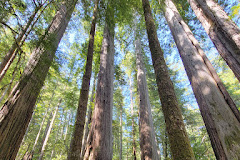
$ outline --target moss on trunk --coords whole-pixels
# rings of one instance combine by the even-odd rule
[[[159,94],[165,119],[166,125],[167,130],[170,143],[170,146],[173,157],[173,159],[178,160],[191,160],[195,159],[188,137],[184,124],[180,108],[179,108],[173,85],[169,76],[169,75],[166,63],[164,59],[163,53],[160,47],[154,22],[151,12],[150,6],[148,0],[142,0],[142,4],[143,6],[146,25],[147,33],[148,35],[149,45],[151,52],[152,57],[153,65],[155,72],[158,89]]]

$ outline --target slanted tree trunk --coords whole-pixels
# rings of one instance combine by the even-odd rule
[[[50,158],[51,160],[54,156],[55,152],[55,146],[57,145],[55,145],[59,139],[62,139],[63,135],[64,124],[63,122],[63,127],[61,127],[61,123],[63,121],[64,113],[64,108],[62,112],[61,115],[62,113],[61,118],[57,132],[55,136],[54,146],[53,146]],[[61,132],[60,132],[60,128],[61,128]],[[60,134],[59,136],[59,131],[60,133]]]
[[[31,160],[33,156],[36,146],[38,142],[38,140],[40,136],[41,130],[42,132],[43,125],[47,116],[47,115],[49,108],[50,107],[48,107],[45,112],[44,115],[43,120],[42,118],[42,123],[41,124],[37,135],[35,139],[34,144],[32,148],[32,150],[30,153],[23,155],[25,156],[21,159],[24,160]]]
[[[228,103],[225,99],[212,74],[208,67],[205,62],[201,55],[205,53],[201,49],[195,46],[195,44],[199,45],[194,37],[188,37],[192,34],[189,28],[185,23],[178,12],[172,0],[165,0],[166,5],[165,16],[167,20],[178,48],[180,54],[188,76],[190,81],[196,98],[200,108],[201,113],[207,129],[215,154],[217,159],[240,159],[240,134],[238,134],[240,130],[240,124],[238,120],[235,116],[230,107]],[[193,38],[196,42],[192,42]],[[200,49],[202,53],[199,53]]]
[[[80,159],[81,150],[82,144],[83,135],[85,120],[87,107],[89,92],[90,81],[92,70],[93,49],[94,43],[94,39],[96,23],[98,4],[99,0],[95,0],[95,4],[94,11],[92,19],[91,29],[90,33],[88,51],[87,56],[87,60],[85,70],[85,72],[83,76],[82,85],[82,89],[81,87],[79,102],[77,112],[75,125],[73,133],[73,136],[71,141],[69,154],[68,156],[68,160],[76,160]]]
[[[141,159],[150,160],[159,160],[158,152],[157,151],[157,147],[155,139],[155,132],[153,127],[153,123],[151,109],[148,93],[148,89],[147,85],[146,76],[141,50],[141,43],[139,37],[137,37],[135,49],[136,50],[137,78],[138,89],[139,99],[139,121],[140,127],[139,125],[140,141],[141,155]]]
[[[188,0],[188,1],[196,15],[199,20],[217,49],[219,53],[226,62],[233,72],[238,80],[240,81],[240,30],[238,26],[231,20],[223,9],[219,4],[213,0]]]
[[[47,124],[43,138],[42,146],[40,148],[40,153],[39,160],[42,160],[43,158],[45,149],[50,135],[51,129],[52,131],[53,124],[55,120],[58,110],[61,104],[61,101],[63,100],[60,99],[58,106],[55,108],[54,113],[51,114],[49,118],[49,121],[51,118],[51,121],[48,122],[51,122]]]
[[[49,103],[44,115],[43,120],[42,118],[42,122],[39,129],[38,133],[36,137],[31,151],[29,155],[28,153],[28,156],[24,156],[23,160],[31,160],[34,154],[36,147],[37,146],[40,135],[45,122],[45,120],[48,114],[48,112],[50,108],[52,101],[53,98],[55,94],[55,92],[53,92]]]
[[[95,110],[94,108],[93,122],[91,126],[92,138],[91,147],[89,148],[90,154],[89,160],[93,160],[97,159],[112,160],[112,118],[113,96],[113,82],[114,68],[113,64],[114,60],[114,29],[113,12],[111,4],[107,4],[109,5],[106,12],[106,19],[103,38],[101,53],[100,58],[100,69],[98,77],[98,81],[96,93]]]
[[[133,143],[132,141],[133,145],[132,143],[133,154],[134,160],[138,159],[136,157],[136,145],[135,136],[135,132],[134,117],[134,110],[133,97],[132,84],[131,77],[129,77],[130,92],[130,96],[131,102],[130,101],[131,109],[131,114],[132,128],[132,133]]]
[[[72,118],[72,114],[70,112],[69,115],[68,119],[66,119],[66,124],[68,125],[66,125],[64,134],[63,138],[65,149],[68,156],[68,146],[66,141],[69,129],[69,125]],[[61,150],[60,154],[60,158],[61,158],[63,150]]]
[[[91,122],[92,114],[92,108],[94,105],[94,100],[95,90],[97,74],[95,74],[94,79],[94,83],[92,87],[92,91],[90,100],[90,104],[88,108],[87,120],[85,125],[84,132],[84,136],[82,146],[80,159],[83,159],[85,152],[86,145],[87,141],[87,138],[89,134],[89,130],[90,126],[89,126]]]
[[[174,91],[174,87],[172,82],[168,73],[168,69],[159,43],[156,30],[151,12],[150,6],[148,0],[142,0],[142,4],[143,6],[146,25],[147,32],[148,36],[150,50],[151,52],[153,65],[155,72],[158,89],[159,94],[162,105],[167,130],[170,143],[171,151],[172,151],[173,159],[179,159],[190,160],[195,159],[188,137],[184,124],[180,108],[177,101],[177,98]]]
[[[16,85],[12,91],[8,99],[0,111],[0,157],[3,159],[15,159],[17,153],[26,130],[30,120],[32,116],[33,109],[35,105],[36,100],[43,85],[45,79],[59,43],[64,33],[72,13],[77,2],[77,0],[66,0],[64,4],[60,7],[48,29],[48,33],[43,40],[47,45],[39,44],[34,51],[24,71],[20,80]]]
[[[12,77],[9,83],[3,93],[0,99],[0,104],[4,98],[8,93],[11,88],[12,85],[15,78],[16,74],[18,70],[21,66],[22,65],[19,65],[21,60],[22,54],[21,52],[19,55],[19,56],[18,60],[14,69],[12,73]]]
[[[189,27],[185,27],[186,32],[194,45],[198,51],[200,55],[204,61],[205,65],[208,67],[209,71],[216,82],[219,89],[222,93],[224,97],[224,98],[228,104],[234,114],[240,123],[240,113],[236,106],[236,105],[230,96],[223,83],[217,74],[214,68],[209,60],[206,56],[204,52],[200,46],[198,42],[195,38],[191,31],[190,31]],[[184,26],[188,26],[185,24],[184,22]],[[205,17],[201,17],[199,18],[203,18]]]

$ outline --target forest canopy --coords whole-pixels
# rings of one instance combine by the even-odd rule
[[[29,160],[33,159],[60,160],[121,160],[125,159],[166,160],[235,160],[240,159],[240,30],[240,4],[238,0],[225,1],[220,0],[87,0],[0,0],[0,160]]]

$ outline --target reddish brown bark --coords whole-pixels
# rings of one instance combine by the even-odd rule
[[[91,29],[90,33],[88,50],[87,57],[86,67],[85,68],[85,72],[83,76],[82,84],[82,88],[81,88],[79,101],[76,118],[75,126],[73,134],[73,137],[71,141],[69,154],[68,157],[69,160],[76,160],[80,159],[81,150],[82,144],[83,134],[85,121],[89,92],[90,80],[92,72],[93,49],[94,43],[94,39],[96,23],[96,19],[99,0],[96,0],[95,3],[94,11],[92,19]]]
[[[141,155],[141,159],[150,160],[150,159],[155,160],[159,160],[159,157],[157,151],[157,147],[155,139],[155,132],[154,130],[152,116],[150,103],[148,93],[147,83],[145,70],[141,50],[141,43],[139,37],[137,37],[135,49],[136,50],[137,78],[138,89],[139,99],[139,123],[140,141]]]
[[[88,110],[87,119],[84,130],[84,136],[82,146],[81,154],[80,159],[83,159],[84,157],[86,147],[88,135],[89,135],[89,131],[90,127],[89,125],[91,124],[92,116],[92,108],[94,105],[94,99],[96,82],[97,74],[95,74],[94,78],[94,82],[92,87],[92,91],[90,100],[90,104]]]
[[[67,0],[65,4],[61,6],[48,29],[48,34],[43,40],[49,44],[48,47],[41,44],[37,46],[28,63],[20,80],[14,88],[6,103],[4,105],[0,111],[0,159],[13,159],[15,158],[28,125],[30,120],[32,116],[33,109],[35,105],[36,100],[43,85],[45,79],[59,43],[64,33],[74,8],[76,4],[77,0]]]
[[[113,64],[114,60],[114,23],[112,18],[113,14],[113,10],[109,6],[107,10],[106,17],[102,46],[100,58],[100,69],[99,73],[96,94],[96,98],[93,118],[93,122],[91,126],[91,130],[90,132],[92,135],[90,139],[92,139],[91,146],[87,148],[89,151],[85,153],[90,155],[89,159],[93,160],[97,159],[112,160],[112,118],[113,96],[113,74],[114,68]],[[89,158],[85,156],[85,158]]]

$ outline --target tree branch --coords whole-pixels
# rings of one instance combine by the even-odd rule
[[[14,35],[17,34],[18,34],[18,32],[11,28],[9,25],[2,21],[0,21],[0,23],[10,29]]]

